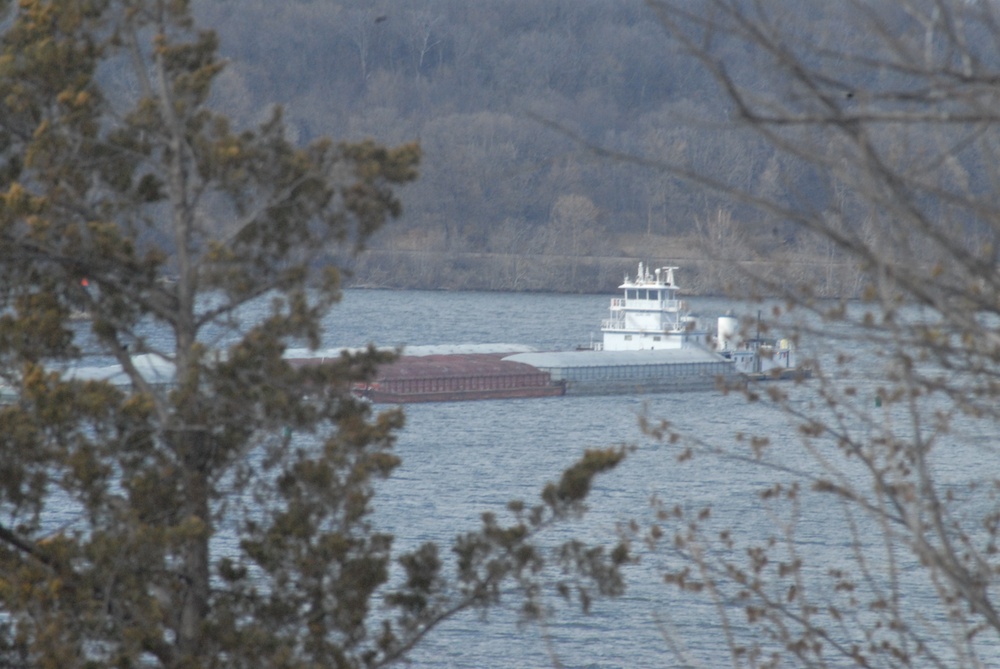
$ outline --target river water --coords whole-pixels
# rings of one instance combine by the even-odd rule
[[[681,447],[654,441],[639,429],[639,415],[665,419],[708,444],[731,447],[737,433],[769,435],[771,465],[799,471],[815,471],[817,461],[803,448],[787,417],[761,404],[748,404],[741,397],[710,391],[646,396],[568,397],[462,403],[421,404],[406,406],[407,423],[397,445],[404,464],[378,491],[376,522],[396,536],[397,546],[404,548],[429,540],[447,543],[460,531],[476,527],[483,511],[500,512],[511,498],[535,502],[544,483],[554,480],[588,448],[627,444],[637,448],[617,470],[598,479],[587,518],[571,530],[587,538],[612,539],[618,527],[632,519],[649,523],[651,498],[691,510],[712,504],[714,527],[732,527],[736,536],[758,541],[774,533],[786,516],[761,504],[759,493],[777,480],[790,481],[793,475],[730,457],[702,455],[682,464],[676,460]],[[627,570],[627,595],[618,599],[597,601],[588,616],[564,606],[544,625],[519,626],[512,608],[489,612],[485,621],[472,612],[444,624],[413,654],[414,667],[565,667],[730,666],[718,616],[706,598],[684,597],[662,583],[662,567],[670,566],[670,557],[659,551],[644,554],[639,564]],[[350,291],[327,323],[329,345],[505,343],[528,344],[544,350],[566,350],[598,337],[598,323],[607,316],[609,296],[438,292]],[[815,575],[852,561],[851,531],[840,508],[815,495],[795,510],[796,547]],[[934,619],[937,601],[915,568],[903,570],[904,591],[915,608]],[[976,474],[981,464],[982,451],[954,448],[944,464],[944,475],[960,482]],[[705,299],[692,305],[697,313],[709,317],[758,309],[721,299]],[[879,529],[860,522],[861,535],[872,542],[874,559],[880,559]],[[687,652],[684,662],[671,652],[665,634],[680,640]],[[746,633],[742,612],[731,607],[733,634]],[[811,401],[808,388],[789,385],[790,391],[803,393],[802,403]]]
[[[739,396],[708,391],[644,396],[567,397],[409,405],[396,449],[403,465],[377,491],[374,522],[380,530],[392,533],[400,551],[429,540],[448,545],[458,533],[477,528],[483,511],[500,513],[511,498],[534,504],[545,482],[554,480],[588,448],[628,444],[636,449],[616,470],[599,478],[590,499],[590,514],[560,535],[613,542],[617,529],[633,518],[648,524],[652,497],[689,510],[712,504],[714,527],[731,527],[738,538],[759,539],[772,535],[785,516],[761,503],[759,493],[777,480],[790,480],[792,474],[730,457],[703,455],[679,464],[680,446],[661,443],[643,434],[638,417],[665,419],[708,444],[732,446],[737,433],[769,435],[772,466],[808,472],[816,466],[785,416],[759,403],[749,404]],[[627,569],[627,593],[621,598],[596,600],[588,616],[564,605],[543,625],[518,625],[516,601],[487,613],[465,612],[437,628],[412,654],[412,667],[552,667],[610,668],[617,667],[731,666],[717,612],[707,599],[683,596],[662,583],[662,568],[671,566],[671,557],[662,551],[644,552],[637,546],[640,563]],[[598,324],[606,317],[610,296],[449,292],[348,290],[326,324],[324,346],[472,344],[527,344],[542,350],[569,350],[598,337]],[[795,512],[797,549],[815,574],[851,561],[851,536],[840,509],[826,499],[804,502]],[[964,482],[981,464],[982,451],[954,449],[945,464],[945,475]],[[904,588],[916,608],[934,618],[935,600],[916,569],[904,570],[902,580],[912,576],[915,584]],[[709,317],[758,309],[721,299],[696,300],[695,312]],[[750,634],[738,609],[729,608],[734,635]],[[685,646],[686,661],[671,653],[667,633]],[[789,385],[790,391],[811,402],[809,387]],[[878,528],[861,526],[862,535],[877,543]]]
[[[587,449],[626,443],[640,447],[618,470],[600,479],[592,498],[592,513],[576,529],[589,537],[613,540],[618,523],[647,516],[649,498],[684,486],[688,502],[718,502],[750,483],[742,472],[715,470],[712,475],[673,467],[674,455],[640,433],[639,413],[688,421],[706,436],[725,433],[733,424],[735,401],[713,392],[656,396],[574,397],[407,405],[407,423],[396,448],[404,463],[381,489],[376,501],[376,521],[394,534],[401,548],[431,539],[447,544],[460,530],[476,528],[483,511],[501,512],[511,498],[535,503],[544,484],[555,479]],[[544,626],[519,626],[513,608],[489,612],[485,622],[473,611],[443,625],[414,653],[414,665],[432,667],[610,667],[671,666],[658,626],[667,616],[684,627],[697,624],[670,600],[671,593],[651,579],[644,566],[621,600],[596,602],[589,616],[564,607]],[[527,344],[543,350],[567,350],[598,337],[598,322],[607,316],[609,296],[368,291],[348,291],[342,304],[332,314],[328,329],[331,344],[429,344],[504,343]],[[707,313],[723,314],[731,306],[718,300],[700,304]],[[727,475],[741,482],[739,487],[725,483]],[[696,645],[712,641],[700,632]]]

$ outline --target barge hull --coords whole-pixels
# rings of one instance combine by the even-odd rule
[[[565,384],[553,381],[550,373],[523,363],[503,359],[510,353],[479,353],[406,356],[380,369],[376,379],[367,384],[360,384],[354,388],[355,394],[377,403],[404,403],[496,399],[533,398],[557,396],[565,394]]]
[[[432,392],[395,393],[386,391],[374,390],[363,391],[359,394],[375,403],[384,404],[418,403],[427,402],[446,402],[476,400],[538,398],[560,396],[565,395],[565,388],[559,383],[540,387],[500,388],[493,390],[463,390]]]

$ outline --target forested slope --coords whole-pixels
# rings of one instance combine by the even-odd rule
[[[757,138],[724,124],[729,113],[705,70],[669,46],[660,25],[643,2],[467,0],[199,0],[202,21],[219,29],[223,52],[232,59],[219,90],[218,104],[243,122],[260,121],[275,102],[283,104],[290,124],[304,141],[324,133],[351,140],[370,136],[389,144],[418,139],[424,149],[420,180],[403,193],[405,215],[383,233],[359,262],[354,280],[360,284],[438,288],[541,289],[558,276],[568,290],[605,290],[615,285],[632,258],[677,262],[691,268],[689,285],[702,292],[724,289],[731,263],[765,260],[744,243],[750,236],[784,261],[815,269],[817,258],[836,266],[835,251],[811,242],[778,216],[762,214],[684,186],[678,179],[650,167],[595,154],[586,144],[651,160],[665,159],[740,187],[823,206],[834,194],[817,174],[794,163]],[[796,2],[833,42],[853,39],[826,12],[824,1]],[[725,58],[737,78],[761,79],[761,86],[778,85],[756,70],[752,59],[735,48]],[[855,278],[837,268],[826,272],[821,290],[833,294],[856,289]]]

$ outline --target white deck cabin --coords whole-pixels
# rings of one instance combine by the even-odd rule
[[[694,346],[705,347],[708,343],[708,332],[699,329],[694,319],[684,315],[684,304],[679,298],[679,289],[674,280],[675,267],[660,267],[651,272],[640,263],[635,278],[631,279],[626,275],[623,284],[619,287],[623,292],[623,297],[611,299],[610,317],[602,322],[603,343],[595,344],[594,349],[610,351],[677,349]]]

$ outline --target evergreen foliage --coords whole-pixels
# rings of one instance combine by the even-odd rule
[[[375,484],[399,464],[391,446],[404,418],[398,410],[376,413],[349,392],[391,356],[371,349],[325,365],[293,367],[282,356],[289,342],[321,343],[321,320],[338,300],[341,276],[332,261],[342,249],[357,252],[401,207],[394,191],[415,178],[420,148],[317,138],[302,146],[292,142],[280,108],[272,108],[259,126],[243,131],[209,104],[224,67],[215,33],[198,27],[185,0],[24,0],[7,4],[0,56],[0,365],[5,401],[0,408],[0,663],[6,666],[329,667],[383,666],[398,661],[440,621],[465,608],[495,604],[508,581],[523,590],[526,611],[542,613],[535,600],[547,552],[534,543],[541,531],[580,509],[591,477],[614,466],[623,453],[589,454],[574,480],[574,492],[516,512],[509,528],[492,517],[458,541],[458,574],[447,576],[439,546],[426,545],[400,558],[405,582],[389,583],[393,541],[369,519]],[[568,568],[582,600],[592,587],[616,593],[626,553],[597,550],[550,558]],[[72,375],[85,354],[120,364],[130,383],[122,386]],[[174,380],[164,385],[149,377],[138,355],[170,362]],[[249,304],[265,304],[266,317],[247,322]]]

